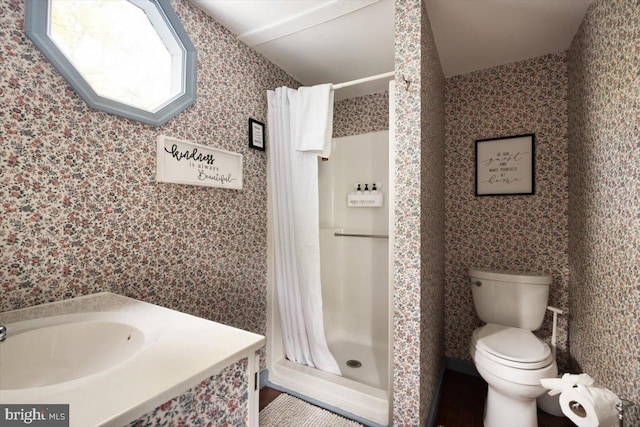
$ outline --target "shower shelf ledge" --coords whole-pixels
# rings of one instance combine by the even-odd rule
[[[351,194],[347,195],[347,207],[383,207],[383,194],[379,192],[380,193],[375,194],[365,195],[353,195]]]

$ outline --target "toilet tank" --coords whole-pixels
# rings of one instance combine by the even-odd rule
[[[543,322],[548,300],[549,289],[552,279],[550,275],[545,273],[509,271],[496,271],[479,268],[469,268],[469,274],[474,304],[478,317],[484,322],[520,328],[530,330],[537,330]]]

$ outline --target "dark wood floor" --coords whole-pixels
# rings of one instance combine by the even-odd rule
[[[482,378],[447,370],[444,377],[441,392],[441,396],[435,426],[454,427],[483,427],[483,418],[484,404],[487,392],[487,384]],[[538,427],[573,427],[574,425],[569,419],[553,416],[538,410]],[[260,392],[260,400],[259,409],[261,410],[277,397],[281,392],[265,386]]]
[[[441,392],[441,396],[435,425],[449,427],[483,427],[483,420],[484,404],[487,393],[487,385],[483,378],[447,370],[444,377]],[[575,425],[567,418],[554,416],[538,410],[538,427],[572,427]]]
[[[264,386],[266,387],[261,388],[259,394],[259,410],[261,411],[270,403],[277,397],[281,394],[281,392],[272,388]]]

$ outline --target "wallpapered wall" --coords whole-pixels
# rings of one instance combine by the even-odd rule
[[[1,213],[0,311],[108,290],[264,334],[266,258],[266,155],[246,147],[247,118],[266,119],[265,90],[297,83],[186,1],[176,0],[172,3],[198,50],[198,101],[160,129],[88,109],[23,34],[24,4],[19,0],[0,0],[0,96]],[[637,93],[638,39],[638,3],[634,0],[594,2],[569,52],[571,137],[572,226],[571,260],[568,255],[566,66],[564,54],[546,56],[446,80],[446,260],[446,355],[467,360],[470,333],[477,325],[465,272],[469,265],[551,271],[554,280],[550,303],[568,309],[569,261],[571,265],[572,355],[582,368],[625,397],[640,401],[636,384],[640,383],[638,267],[639,249],[638,200],[638,128],[632,112]],[[395,349],[394,420],[399,423],[424,421],[430,396],[432,373],[437,371],[438,344],[427,359],[426,340],[438,340],[436,329],[425,329],[426,313],[419,308],[421,300],[438,299],[438,287],[419,285],[428,275],[421,264],[423,254],[437,252],[439,235],[417,237],[416,232],[423,220],[420,193],[438,199],[425,177],[438,166],[424,161],[416,140],[429,144],[431,132],[419,130],[433,118],[421,79],[440,75],[426,13],[418,1],[396,3],[396,69],[412,81],[412,91],[398,93],[398,152],[397,265],[395,336],[403,344]],[[244,154],[244,190],[236,191],[155,183],[155,138],[164,134]],[[473,193],[473,139],[525,133],[535,132],[537,144],[536,196],[474,198]],[[334,137],[388,128],[385,93],[336,103]],[[560,319],[560,365],[567,363],[567,316]],[[373,120],[353,124],[363,107]],[[550,319],[548,315],[541,336],[549,336]]]
[[[640,122],[639,107],[640,97],[640,3],[636,0],[613,0],[592,3],[568,53],[569,75],[569,165],[570,199],[569,214],[570,284],[571,298],[570,347],[575,369],[582,369],[621,397],[640,403]],[[637,408],[634,420],[625,421],[625,425],[640,425],[640,408]]]
[[[567,114],[566,109],[567,75],[565,54],[553,54],[446,79],[446,266],[445,315],[446,355],[470,361],[469,344],[473,330],[481,324],[475,315],[467,269],[472,266],[499,269],[550,272],[553,280],[548,304],[568,310],[568,236],[567,215],[568,193],[567,166]],[[521,134],[534,133],[536,145],[535,172],[536,195],[475,197],[475,140]],[[567,316],[560,316],[558,332],[558,360],[562,370],[567,360]],[[547,314],[540,336],[550,338],[551,315]]]
[[[420,220],[421,238],[421,305],[420,309],[421,325],[421,351],[420,355],[421,377],[421,399],[429,405],[436,396],[436,388],[439,383],[444,353],[444,296],[445,274],[444,268],[445,226],[445,80],[426,9],[423,2],[421,49],[421,153],[421,216]],[[422,409],[427,417],[430,408],[427,406]]]
[[[295,88],[298,83],[185,0],[172,3],[198,51],[198,95],[196,104],[162,127],[153,127],[89,109],[26,37],[23,30],[24,6],[22,0],[0,0],[0,92],[2,96],[0,142],[2,219],[0,229],[2,244],[0,275],[0,312],[101,291],[111,291],[256,332],[265,334],[266,298],[266,153],[247,148],[247,118],[266,121],[266,90],[285,85]],[[156,137],[162,134],[244,154],[244,189],[239,191],[155,183]],[[336,102],[336,137],[388,129],[388,93]]]
[[[296,86],[296,82],[185,0],[172,2],[198,53],[198,92],[196,104],[161,127],[153,127],[89,109],[26,37],[23,30],[24,2],[20,0],[0,0],[0,69],[1,119],[0,142],[2,219],[0,227],[2,246],[0,269],[0,311],[102,291],[112,291],[259,333],[265,333],[266,299],[266,153],[248,148],[247,123],[249,116],[261,121],[266,119],[266,90],[283,85]],[[156,137],[162,134],[244,154],[244,187],[241,191],[159,183],[155,181]]]
[[[387,91],[383,92],[364,96],[336,101],[334,107],[333,137],[336,138],[375,132],[389,129],[389,95]]]
[[[441,331],[442,325],[441,297],[444,280],[441,268],[444,239],[442,223],[442,164],[444,137],[442,126],[444,110],[443,100],[444,80],[426,11],[420,0],[396,1],[395,73],[411,81],[408,91],[401,84],[396,87],[395,211],[394,274],[394,365],[393,392],[394,402],[393,425],[424,425],[428,415],[429,406],[434,396],[443,354]]]
[[[125,427],[187,426],[245,426],[249,424],[248,402],[249,398],[249,377],[247,373],[247,357],[225,368],[220,372],[199,383],[180,395],[166,402],[126,425]]]

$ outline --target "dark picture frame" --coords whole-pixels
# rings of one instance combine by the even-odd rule
[[[535,194],[535,134],[525,134],[505,137],[475,140],[475,196],[530,195]]]
[[[252,148],[263,151],[265,151],[266,147],[265,138],[265,124],[249,117],[249,147]]]

